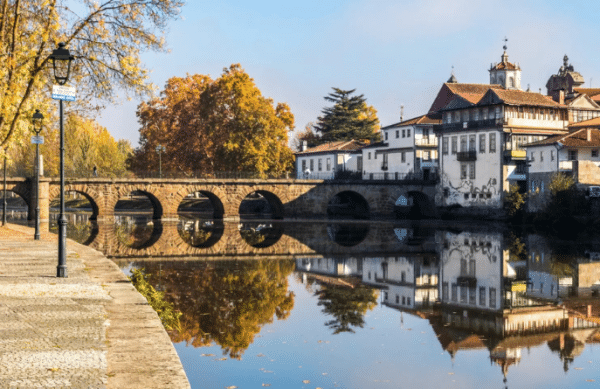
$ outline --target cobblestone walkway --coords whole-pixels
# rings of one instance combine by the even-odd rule
[[[57,252],[57,235],[44,235],[42,240],[34,241],[31,229],[11,225],[0,229],[0,388],[190,388],[176,353],[156,314],[112,262],[96,251],[69,241],[67,245],[68,278],[56,278]]]

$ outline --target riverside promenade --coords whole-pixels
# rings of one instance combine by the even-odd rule
[[[56,235],[44,232],[40,241],[33,240],[34,229],[11,224],[0,228],[0,388],[165,388],[191,388],[178,356],[156,313],[113,262],[97,251],[69,240],[67,244],[67,258],[68,278],[56,278],[58,252]]]

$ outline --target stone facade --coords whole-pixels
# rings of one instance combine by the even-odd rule
[[[208,197],[213,205],[215,219],[238,219],[241,202],[251,193],[259,193],[268,200],[273,210],[273,218],[323,217],[327,215],[328,202],[340,193],[349,193],[367,204],[368,216],[392,216],[397,199],[403,196],[407,198],[412,197],[416,194],[430,200],[427,205],[433,207],[435,195],[435,182],[411,182],[407,183],[389,182],[373,183],[357,181],[353,182],[285,179],[275,180],[242,180],[198,179],[194,180],[174,179],[92,179],[66,180],[65,191],[81,193],[92,205],[93,219],[111,221],[114,217],[114,210],[118,200],[128,196],[133,192],[141,192],[149,198],[154,207],[153,219],[178,220],[177,210],[183,199],[189,194],[199,192]],[[49,200],[59,196],[60,190],[59,181],[54,179],[42,179],[40,183],[40,212],[42,221],[49,220]],[[23,198],[31,210],[35,209],[31,190],[33,181],[21,178],[9,178],[7,189],[16,193]]]

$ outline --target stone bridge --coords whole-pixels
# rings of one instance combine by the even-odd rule
[[[124,179],[88,178],[88,179],[66,179],[65,191],[80,193],[90,202],[92,209],[92,219],[112,221],[115,215],[115,207],[118,201],[127,197],[134,192],[144,194],[152,202],[154,209],[153,219],[173,220],[177,218],[179,206],[187,195],[194,193],[201,193],[211,201],[215,219],[225,219],[238,220],[241,202],[249,195],[255,193],[262,195],[270,204],[275,219],[326,216],[333,198],[338,198],[334,205],[350,205],[349,211],[359,209],[361,215],[366,217],[377,216],[389,217],[393,215],[395,207],[401,198],[400,205],[414,204],[423,212],[432,212],[435,208],[435,181],[354,181],[350,182],[342,181],[279,179],[262,180],[255,179]],[[41,178],[40,183],[40,214],[42,221],[49,220],[49,201],[60,195],[59,179]],[[15,192],[25,200],[30,210],[34,209],[32,196],[35,180],[22,178],[7,178],[7,190]]]
[[[412,225],[408,222],[403,225],[379,222],[372,224],[367,222],[343,223],[329,223],[325,221],[309,222],[266,222],[269,231],[263,243],[254,245],[243,237],[241,231],[245,225],[266,225],[259,222],[239,223],[216,223],[212,235],[204,244],[194,246],[184,239],[179,231],[180,223],[155,221],[153,235],[136,247],[127,244],[118,234],[114,223],[97,223],[86,244],[100,251],[117,262],[122,259],[126,261],[145,260],[204,260],[262,258],[338,256],[358,255],[371,256],[394,256],[419,253],[428,255],[436,252],[435,237],[431,228]]]

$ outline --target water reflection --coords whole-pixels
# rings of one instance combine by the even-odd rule
[[[216,244],[221,238],[223,234],[223,225],[219,220],[199,219],[181,216],[180,217],[177,227],[178,232],[182,239],[192,247],[203,248],[209,248]]]
[[[160,238],[148,239],[149,230],[156,232],[158,226],[144,221],[138,229],[131,227],[114,229],[131,235],[126,242],[147,240],[123,256],[110,245],[105,245],[108,254],[123,266],[144,268],[150,283],[166,292],[166,299],[182,312],[182,331],[170,334],[174,342],[208,350],[218,346],[226,357],[238,359],[245,355],[259,354],[259,350],[249,351],[265,333],[264,329],[294,334],[327,331],[327,341],[342,343],[382,342],[369,333],[375,332],[407,355],[418,352],[430,366],[465,372],[466,367],[436,359],[440,346],[451,362],[464,355],[492,361],[501,379],[510,376],[519,377],[517,366],[530,357],[527,366],[560,364],[562,370],[571,372],[579,354],[595,359],[585,352],[599,340],[600,246],[591,242],[562,242],[537,234],[527,234],[505,230],[504,226],[477,227],[411,223],[361,223],[245,221],[241,223],[219,223],[213,220],[183,219],[176,225],[162,224]],[[382,309],[400,316],[396,328],[381,321]],[[353,353],[350,364],[354,370],[373,362]],[[522,377],[522,385],[544,386],[545,377]],[[415,325],[415,317],[421,322],[420,334],[401,336],[401,332]],[[429,330],[436,348],[418,341]],[[308,360],[314,357],[312,348],[299,352],[298,358]],[[388,359],[383,347],[377,355],[369,354],[369,358]],[[448,380],[428,381],[425,386],[438,387]],[[302,317],[288,320],[295,310],[302,310]],[[564,376],[557,386],[569,386],[569,377]],[[344,358],[348,356],[341,351],[330,358]],[[398,356],[398,363],[410,365],[410,361]],[[136,260],[135,252],[145,253]],[[345,387],[371,387],[350,384]],[[303,292],[301,301],[296,286]]]
[[[166,294],[166,299],[173,304],[177,310],[181,312],[181,331],[170,333],[173,342],[184,342],[195,347],[201,347],[216,343],[222,348],[223,354],[233,358],[240,358],[264,325],[272,322],[274,318],[285,319],[290,313],[294,305],[294,294],[288,291],[288,276],[293,272],[294,264],[292,260],[256,260],[258,261],[215,262],[139,263],[150,283],[160,287]]]
[[[116,239],[122,244],[127,247],[135,249],[142,249],[150,247],[158,241],[162,232],[162,224],[158,221],[154,221],[151,217],[145,216],[115,216],[115,231]]]

